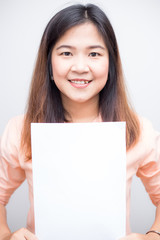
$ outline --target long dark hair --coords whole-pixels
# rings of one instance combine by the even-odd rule
[[[72,27],[86,22],[90,22],[94,24],[103,38],[109,53],[109,71],[107,83],[100,93],[99,104],[99,110],[103,121],[126,121],[126,129],[127,149],[136,142],[139,136],[139,123],[136,115],[128,102],[121,64],[117,42],[114,31],[109,20],[106,15],[98,6],[91,4],[83,5],[77,4],[68,7],[60,11],[49,21],[43,34],[38,53],[37,60],[32,80],[26,114],[25,116],[22,134],[22,148],[25,148],[28,158],[31,158],[31,145],[30,126],[31,122],[65,122],[65,110],[62,104],[60,93],[54,82],[51,79],[52,71],[55,71],[51,67],[51,55],[53,47],[59,38],[68,30]]]

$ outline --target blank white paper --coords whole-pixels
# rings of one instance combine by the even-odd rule
[[[125,126],[125,122],[111,122],[105,123],[32,123],[31,127],[32,147],[33,181],[35,218],[35,224],[36,234],[40,240],[115,240],[125,235],[126,229],[126,155]]]

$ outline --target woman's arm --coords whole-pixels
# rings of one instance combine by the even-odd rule
[[[5,238],[5,237],[11,234],[10,230],[7,224],[6,210],[4,206],[1,204],[0,205],[0,240],[6,239]]]
[[[120,239],[121,240],[160,240],[160,235],[159,235],[155,233],[151,232],[147,234],[142,234],[134,233],[130,234],[125,237]],[[159,232],[160,232],[160,203],[157,207],[156,212],[155,220],[150,230],[155,230]]]
[[[22,228],[19,230],[13,233],[12,234],[7,224],[6,209],[1,203],[0,205],[0,240],[20,240],[24,239],[31,240],[38,240],[36,236],[28,230],[26,228]]]
[[[157,207],[156,212],[155,221],[152,226],[151,229],[152,230],[156,230],[160,232],[160,203]],[[160,240],[160,235],[159,238]]]

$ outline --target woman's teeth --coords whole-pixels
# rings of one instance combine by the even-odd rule
[[[88,84],[90,82],[88,81],[77,81],[71,80],[71,83],[80,84]]]

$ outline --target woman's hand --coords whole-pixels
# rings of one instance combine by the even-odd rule
[[[143,235],[145,234],[131,233],[133,234],[130,234],[123,238],[119,239],[120,240],[160,240],[160,236],[156,235],[158,234],[152,233],[147,234]]]
[[[38,240],[38,239],[35,235],[25,228],[22,228],[17,231],[13,233],[7,234],[6,234],[3,236],[2,237],[0,240]]]

